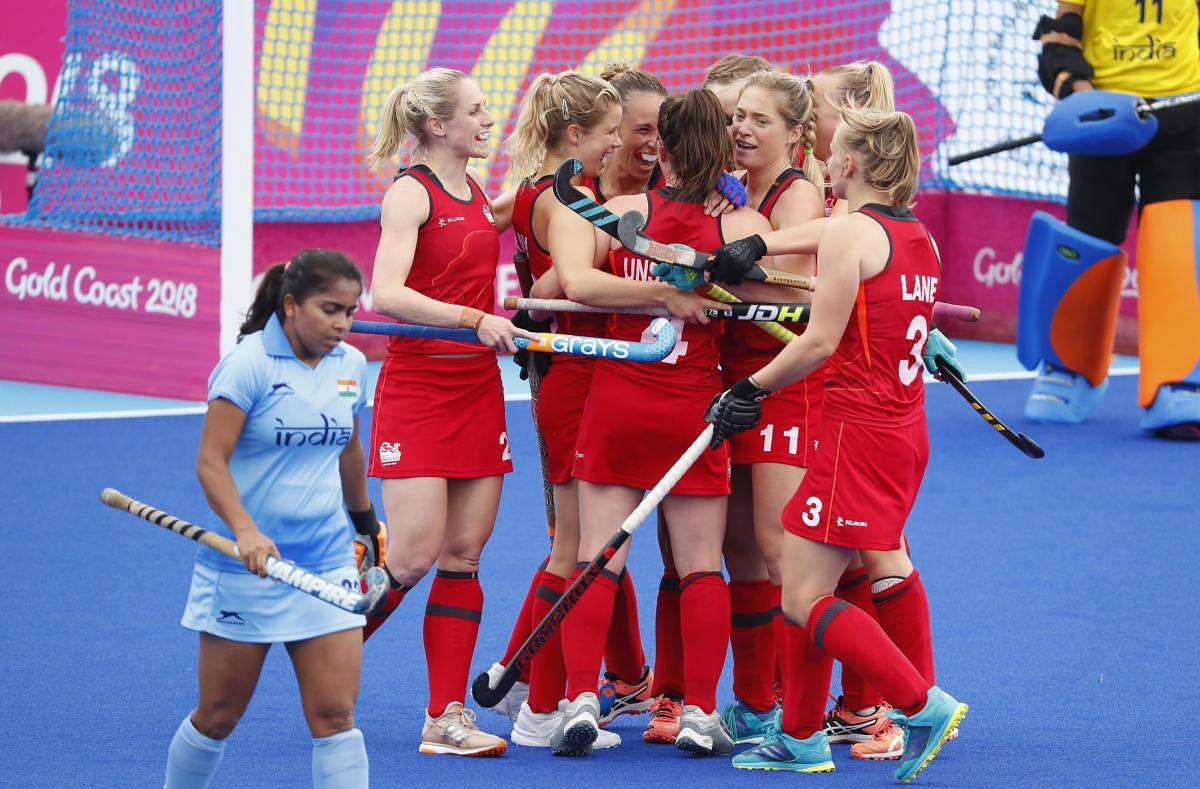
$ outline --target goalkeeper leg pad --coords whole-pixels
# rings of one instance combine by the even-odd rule
[[[1026,416],[1035,421],[1078,423],[1091,414],[1104,390],[1115,337],[1119,298],[1125,270],[1125,255],[1118,246],[1075,229],[1039,210],[1031,220],[1024,251],[1018,311],[1017,348],[1019,361],[1029,370],[1041,366],[1041,373],[1026,404]]]
[[[1140,368],[1139,402],[1145,410],[1142,420],[1142,429],[1171,432],[1176,427],[1186,428],[1195,437],[1200,437],[1200,200],[1172,200],[1146,205],[1141,212],[1137,238],[1139,281],[1139,346]]]

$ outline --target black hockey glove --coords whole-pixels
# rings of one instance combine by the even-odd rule
[[[761,236],[756,234],[734,241],[719,248],[711,256],[711,277],[712,281],[737,285],[742,282],[746,274],[766,253],[767,248]]]
[[[772,392],[759,386],[750,376],[737,382],[729,389],[714,396],[705,412],[705,420],[715,425],[710,447],[715,450],[728,438],[735,434],[749,429],[755,426],[761,417],[762,407],[761,402]]]

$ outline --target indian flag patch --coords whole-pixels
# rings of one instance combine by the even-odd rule
[[[337,379],[337,387],[339,396],[344,397],[357,398],[359,394],[358,383],[356,379]]]

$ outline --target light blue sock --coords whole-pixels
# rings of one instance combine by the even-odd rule
[[[362,733],[356,727],[328,737],[313,739],[312,762],[312,777],[314,789],[367,789],[369,782],[368,760]]]
[[[226,741],[212,739],[199,732],[192,723],[189,713],[180,724],[169,746],[168,757],[164,789],[206,789],[222,758]]]

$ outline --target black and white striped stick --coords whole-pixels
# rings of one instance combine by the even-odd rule
[[[331,582],[312,572],[269,555],[265,563],[269,577],[351,613],[368,614],[385,598],[388,586],[386,574],[380,567],[371,567],[366,574],[367,591],[362,593]],[[99,497],[108,506],[124,511],[209,547],[235,559],[241,559],[236,543],[227,538],[169,514],[150,505],[132,498],[112,488],[104,488]]]

